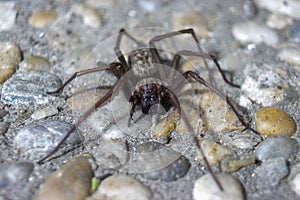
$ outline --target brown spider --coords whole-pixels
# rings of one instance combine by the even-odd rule
[[[133,80],[125,80],[116,82],[112,89],[108,92],[86,111],[53,150],[40,160],[37,162],[40,164],[54,154],[76,128],[78,126],[97,108],[103,105],[106,101],[112,97],[114,90],[118,90],[125,81],[129,82],[135,86],[129,98],[128,96],[129,101],[132,105],[128,122],[128,127],[130,124],[136,107],[140,106],[143,113],[147,114],[152,105],[160,105],[167,111],[173,107],[179,112],[190,132],[194,134],[194,140],[202,155],[209,171],[220,189],[223,190],[221,184],[215,176],[199,144],[195,133],[185,113],[181,108],[178,100],[174,92],[159,78],[153,78],[158,76],[154,76],[155,73],[159,73],[155,69],[161,64],[167,65],[176,70],[178,70],[180,61],[183,56],[197,56],[206,59],[212,60],[221,74],[226,83],[234,87],[239,87],[239,86],[230,82],[226,77],[217,60],[214,56],[204,53],[195,34],[193,29],[186,29],[155,36],[149,42],[149,48],[142,48],[130,52],[127,62],[120,48],[121,39],[125,35],[140,46],[142,43],[138,41],[123,29],[121,29],[118,35],[114,50],[119,62],[114,62],[104,67],[98,67],[74,73],[62,86],[55,91],[48,93],[53,94],[57,94],[61,92],[67,84],[75,78],[86,74],[106,70],[111,71],[120,80],[122,76],[130,70],[133,70]],[[181,50],[176,53],[171,63],[166,61],[161,58],[157,49],[155,43],[161,40],[182,34],[190,34],[197,46],[198,51]],[[228,99],[228,97],[223,94],[196,73],[192,71],[187,71],[182,74],[184,78],[191,78],[197,81],[201,84],[207,87],[223,99],[226,100],[230,108],[235,112],[239,119],[245,127],[253,130],[241,117]],[[177,87],[182,87],[181,83],[176,83]]]

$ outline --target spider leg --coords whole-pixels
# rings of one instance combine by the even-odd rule
[[[76,72],[66,81],[65,81],[61,87],[54,91],[46,92],[49,94],[53,94],[55,95],[61,93],[65,87],[67,85],[73,80],[78,77],[84,75],[91,73],[97,72],[100,71],[109,70],[113,71],[116,76],[118,76],[120,73],[118,67],[122,64],[118,63],[111,63],[109,66],[99,67],[89,69],[77,72]]]
[[[201,47],[195,33],[193,29],[189,28],[191,29],[183,29],[178,31],[172,32],[156,36],[150,40],[149,44],[151,52],[153,53],[155,60],[157,63],[161,63],[161,59],[157,50],[156,45],[155,47],[155,42],[168,38],[183,34],[190,34],[195,42],[197,46],[198,50],[199,53],[203,55],[204,56],[201,56],[199,57],[207,58],[213,61],[217,67],[219,72],[220,72],[222,77],[226,83],[234,87],[235,87],[239,88],[240,86],[233,83],[227,79],[224,72],[220,66],[215,56],[205,53],[203,49]],[[174,69],[177,70],[178,70],[179,65],[177,64],[178,65],[173,65]],[[208,66],[206,62],[206,60],[204,60],[206,66],[208,69]],[[175,54],[178,55],[178,54],[179,53]],[[204,54],[205,54],[206,54],[205,57]]]
[[[122,52],[120,48],[121,41],[123,37],[123,35],[125,35],[129,38],[134,42],[140,46],[144,44],[136,39],[131,35],[124,29],[122,29],[124,28],[120,29],[116,42],[114,49],[116,56],[117,54],[118,59],[124,68],[125,72],[123,74],[130,70],[130,66],[127,63],[123,53]],[[119,76],[118,78],[120,78]]]
[[[193,134],[193,139],[196,144],[197,148],[198,148],[207,168],[215,182],[218,186],[221,191],[223,191],[223,188],[220,182],[217,178],[210,165],[200,145],[193,128],[188,119],[185,112],[181,109],[180,104],[177,97],[176,96],[170,89],[166,88],[169,95],[174,105],[180,116],[181,116],[189,131],[189,132]]]

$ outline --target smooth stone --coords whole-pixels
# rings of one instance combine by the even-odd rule
[[[11,30],[14,26],[15,25],[15,21],[17,14],[17,12],[14,7],[15,7],[16,3],[15,1],[11,1],[3,2],[3,0],[0,4],[0,11],[1,15],[0,24],[0,31],[7,31]]]
[[[31,15],[28,19],[28,23],[34,27],[37,28],[43,28],[49,24],[57,18],[57,13],[54,11],[41,11],[43,12],[38,12]]]
[[[24,59],[19,65],[19,70],[28,70],[45,71],[49,71],[51,67],[51,65],[48,59],[44,57],[38,56],[32,56]]]
[[[299,196],[300,196],[300,163],[298,162],[297,164],[292,167],[290,173],[288,177],[288,182],[292,190]]]
[[[241,157],[237,159],[225,159],[221,164],[221,170],[224,172],[234,172],[242,168],[242,167],[246,167],[255,163],[255,157],[252,155],[250,156]]]
[[[199,144],[203,151],[209,164],[212,165],[216,164],[222,161],[226,157],[234,154],[234,151],[222,145],[215,142],[211,139],[201,139],[200,141],[199,139]],[[204,160],[202,155],[200,152],[200,150],[197,150],[197,157],[201,164],[204,164]]]
[[[252,21],[248,21],[239,23],[233,25],[232,29],[232,33],[235,38],[239,41],[243,43],[250,43],[252,42],[256,44],[265,43],[268,45],[275,45],[280,42],[279,41],[279,37],[277,33],[273,30],[262,24]]]
[[[40,187],[33,200],[47,200],[51,199],[76,200],[81,200],[89,196],[90,190],[91,180],[94,174],[91,166],[89,162],[89,158],[85,156],[80,156],[71,160],[64,165],[60,167],[57,171],[53,172]]]
[[[5,82],[2,89],[1,100],[4,104],[14,105],[18,105],[22,104],[26,105],[33,104],[46,104],[56,99],[55,97],[46,93],[46,92],[55,90],[61,86],[61,80],[56,76],[48,72],[32,71],[28,71],[24,72],[20,72],[13,75],[9,80]]]
[[[100,28],[103,22],[103,16],[96,10],[92,8],[87,5],[83,4],[75,4],[72,8],[72,12],[75,14],[79,15],[83,20],[83,24],[89,27],[91,27],[96,29]]]
[[[6,133],[10,125],[10,123],[8,122],[0,122],[0,136]]]
[[[42,119],[47,117],[52,116],[58,113],[59,112],[57,108],[58,107],[52,106],[48,106],[48,107],[38,110],[34,111],[31,116],[32,119],[37,120]]]
[[[85,4],[89,5],[90,7],[97,8],[107,8],[111,7],[116,4],[116,0],[85,0]]]
[[[33,170],[34,166],[33,163],[29,162],[16,162],[14,163],[10,163],[0,164],[0,189],[2,189],[6,186],[13,184],[15,184],[25,179],[28,179],[29,176]]]
[[[300,19],[300,12],[299,14],[300,6],[300,1],[296,0],[271,0],[273,1],[267,0],[254,0],[254,1],[258,7],[267,9],[268,10],[274,13],[278,13],[285,14],[292,17],[296,19]]]
[[[291,139],[286,137],[269,137],[258,145],[255,151],[255,158],[261,161],[264,161],[275,158],[280,157],[287,159],[293,154],[297,153],[299,150],[299,145],[296,140]]]
[[[278,54],[278,57],[282,60],[290,64],[300,65],[300,49],[299,49],[292,47],[286,47],[282,49],[281,49]]]
[[[0,119],[4,119],[2,118],[8,114],[8,112],[3,109],[0,109]]]
[[[268,188],[277,186],[281,180],[287,176],[289,172],[289,169],[286,162],[284,158],[280,157],[272,159],[268,160],[267,160],[261,164],[258,168],[255,169],[255,174],[257,177],[256,182],[257,180],[257,185],[262,188]]]
[[[248,19],[252,19],[256,16],[257,12],[257,9],[253,1],[254,0],[244,0],[243,11],[244,9],[244,14]]]
[[[14,144],[18,149],[22,150],[22,154],[29,154],[30,159],[35,161],[42,158],[55,148],[56,146],[70,129],[71,129],[73,125],[67,122],[59,120],[48,119],[42,122],[37,123],[24,126],[17,134],[14,140]],[[78,134],[76,130],[75,130],[66,141],[65,144],[74,145],[80,143],[81,139]]]
[[[196,180],[196,181],[193,188],[193,196],[194,200],[234,200],[244,200],[245,198],[243,188],[240,182],[232,176],[228,174],[223,173],[219,174],[216,174],[217,179],[219,180],[223,188],[222,192],[210,174],[207,174],[203,176]]]
[[[289,137],[293,135],[296,131],[297,127],[295,122],[293,118],[289,115],[283,111],[273,107],[263,107],[257,111],[256,116],[256,129],[259,133],[263,135],[274,136],[287,136]]]
[[[7,42],[1,42],[0,45],[0,84],[5,82],[7,79],[13,75],[17,67],[21,60],[21,53],[20,49],[17,45]]]
[[[196,10],[191,10],[185,13],[179,12],[178,12],[172,15],[171,21],[174,30],[177,30],[189,28],[193,28],[197,37],[200,38],[209,36],[208,35],[208,31],[207,22],[200,12]]]
[[[295,22],[292,26],[290,32],[290,37],[296,42],[300,42],[300,24],[299,22]]]
[[[156,12],[161,8],[164,3],[163,1],[157,0],[142,0],[138,1],[138,4],[142,10],[143,9],[144,11],[151,12]]]
[[[250,132],[246,132],[238,133],[232,132],[234,133],[225,133],[221,135],[221,139],[220,141],[221,143],[226,145],[227,147],[228,145],[241,149],[253,149],[261,140],[261,138],[257,135]]]
[[[271,28],[278,29],[280,30],[285,28],[293,23],[293,22],[292,18],[286,15],[280,14],[274,13],[276,14],[271,14],[268,18],[266,22],[267,25]]]
[[[102,181],[97,191],[90,197],[85,200],[141,200],[148,200],[152,199],[152,193],[150,189],[138,181],[131,177],[124,175],[112,175]]]

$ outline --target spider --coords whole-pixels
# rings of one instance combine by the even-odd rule
[[[160,105],[167,111],[174,107],[178,112],[187,126],[189,131],[194,134],[194,140],[201,153],[205,163],[210,173],[220,189],[223,190],[222,186],[214,174],[199,144],[195,133],[185,113],[181,108],[178,100],[174,92],[165,84],[159,78],[155,78],[154,73],[159,73],[154,69],[161,64],[167,65],[177,71],[181,60],[183,56],[194,56],[213,61],[225,82],[231,86],[239,88],[239,85],[234,84],[227,79],[216,58],[212,55],[204,53],[195,34],[194,30],[190,28],[158,35],[152,38],[149,42],[149,48],[142,48],[131,51],[126,62],[125,57],[120,48],[120,44],[123,36],[125,35],[135,43],[139,45],[144,45],[136,39],[124,29],[120,29],[116,42],[114,50],[119,62],[113,62],[106,66],[93,68],[74,73],[62,86],[55,91],[49,92],[49,94],[57,94],[61,93],[65,86],[77,77],[87,74],[100,71],[110,71],[120,80],[128,71],[133,70],[133,80],[125,80],[116,82],[110,90],[83,114],[75,124],[53,150],[37,162],[40,164],[54,154],[77,127],[97,108],[101,106],[112,97],[114,91],[119,89],[124,82],[134,83],[135,86],[128,99],[132,106],[131,107],[128,123],[128,127],[133,119],[133,115],[137,106],[140,106],[143,113],[145,114],[149,113],[150,108],[155,105]],[[177,52],[171,62],[167,62],[163,59],[162,59],[156,46],[156,43],[164,39],[173,37],[178,35],[190,35],[197,46],[197,51],[183,50]],[[233,110],[245,127],[252,130],[250,126],[246,123],[226,96],[208,82],[203,79],[200,75],[193,71],[187,71],[182,73],[182,76],[187,79],[193,79],[211,90],[227,102],[228,106]],[[179,82],[177,87],[182,87]]]

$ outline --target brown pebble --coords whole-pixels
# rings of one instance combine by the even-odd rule
[[[296,124],[292,117],[283,111],[273,107],[264,107],[260,109],[259,109],[256,114],[256,124],[257,130],[260,134],[270,136],[287,136],[289,137],[293,135],[296,131]]]

